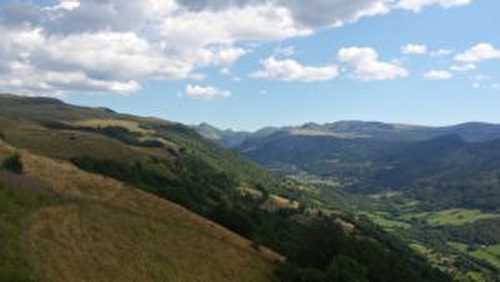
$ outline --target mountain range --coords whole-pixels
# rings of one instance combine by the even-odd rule
[[[244,131],[234,131],[230,129],[222,130],[205,123],[192,127],[198,132],[206,138],[217,142],[228,148],[235,148],[244,145],[244,143],[253,139],[261,139],[278,133],[296,136],[327,136],[343,139],[368,139],[388,141],[422,141],[445,135],[451,135],[455,134],[469,142],[476,142],[489,141],[500,138],[500,125],[496,124],[480,122],[469,122],[456,125],[439,127],[392,123],[357,121],[340,121],[336,122],[323,124],[309,123],[299,126],[273,127],[266,127],[254,132]]]

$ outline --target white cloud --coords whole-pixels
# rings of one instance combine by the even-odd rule
[[[428,50],[427,47],[427,46],[420,44],[409,44],[402,47],[401,46],[401,51],[403,54],[420,55],[426,54]]]
[[[47,90],[55,90],[68,92],[75,91],[85,91],[100,88],[105,91],[104,87],[94,87],[98,85],[116,85],[108,88],[109,92],[124,92],[124,85],[133,85],[129,82],[134,81],[134,87],[129,87],[130,92],[141,88],[137,86],[139,80],[150,78],[167,79],[178,79],[187,77],[191,72],[196,64],[197,57],[169,56],[161,52],[159,48],[134,33],[102,32],[73,34],[65,36],[61,35],[50,35],[40,28],[5,29],[0,27],[0,31],[3,35],[3,39],[0,43],[0,57],[4,66],[0,74],[0,79],[4,81],[11,81],[17,78],[24,79],[23,75],[27,75],[32,79],[39,80],[39,85],[47,85]],[[59,73],[63,76],[70,74],[74,81],[75,88],[71,89],[71,83],[65,83],[63,87],[49,78]],[[216,64],[218,59],[225,63],[231,58],[223,56],[211,62]],[[16,66],[22,66],[23,73]],[[85,81],[89,83],[89,87],[85,87]],[[18,87],[22,89],[22,84]]]
[[[428,6],[439,5],[445,8],[448,8],[458,6],[462,6],[470,4],[473,0],[400,0],[396,5],[396,7],[403,9],[410,10],[416,12],[420,12],[423,8]]]
[[[271,57],[262,61],[261,64],[263,69],[251,74],[251,77],[262,79],[292,81],[300,81],[304,82],[323,81],[330,80],[338,76],[339,73],[338,66],[332,65],[319,67],[307,66],[303,65],[292,59],[286,59],[282,60]]]
[[[464,64],[452,65],[450,68],[450,70],[458,72],[468,72],[476,69],[478,67],[474,64],[468,63],[470,64]]]
[[[76,88],[80,91],[87,92],[100,92],[104,93],[111,92],[119,94],[127,94],[135,92],[141,89],[140,85],[137,81],[131,80],[127,81],[107,80],[102,80],[90,78],[84,72],[62,71],[50,71],[34,70],[31,66],[18,63],[14,63],[11,67],[14,75],[8,76],[0,76],[0,88],[17,93],[26,94],[35,93],[41,95],[49,95],[61,96]]]
[[[76,91],[94,91],[94,87],[84,87],[82,80],[75,82],[73,90],[68,83],[64,88],[57,87],[49,80],[44,81],[46,73],[82,73],[91,81],[114,85],[125,85],[132,81],[136,84],[145,79],[159,79],[166,80],[196,78],[201,75],[192,72],[199,66],[213,66],[228,67],[248,52],[244,49],[226,46],[191,49],[180,52],[166,52],[161,44],[149,41],[132,32],[112,32],[106,31],[90,33],[80,33],[64,35],[58,34],[47,34],[42,28],[25,28],[5,29],[0,26],[0,31],[3,35],[3,39],[0,43],[0,78],[4,81],[20,78],[18,72],[8,66],[15,64],[28,65],[31,73],[39,73],[31,77],[39,78],[41,84],[48,85],[47,91],[61,91],[69,93]],[[122,87],[110,87],[108,92],[123,92]],[[140,87],[130,87],[130,91],[140,89]],[[23,89],[21,84],[18,89]]]
[[[492,45],[488,43],[479,43],[469,49],[463,53],[459,54],[455,56],[455,60],[460,62],[467,63],[478,63],[482,61],[496,59],[500,59],[500,49],[497,49]]]
[[[185,90],[185,95],[189,97],[197,99],[210,100],[217,98],[223,98],[231,96],[231,92],[226,90],[221,90],[217,88],[209,86],[204,86],[194,85],[188,84]]]
[[[313,1],[293,0],[223,0],[211,1],[189,0],[179,0],[180,3],[194,11],[208,11],[206,10],[216,11],[236,9],[244,9],[250,7],[270,5],[275,9],[282,9],[288,12],[290,20],[297,26],[301,26],[311,28],[315,28],[325,26],[340,26],[346,23],[354,22],[364,17],[379,15],[390,12],[390,8],[387,0],[359,0],[355,1],[349,0],[317,0]]]
[[[328,26],[341,26],[347,23],[355,22],[362,18],[372,16],[383,15],[398,9],[411,10],[417,12],[421,11],[425,7],[437,5],[446,8],[470,4],[474,0],[355,0],[316,0],[312,1],[296,0],[216,0],[212,1],[202,0],[179,0],[180,4],[194,11],[218,11],[230,9],[242,9],[266,4],[285,9],[290,13],[292,21],[298,26],[302,26],[313,28]]]
[[[384,62],[379,60],[379,55],[374,49],[370,48],[351,47],[341,49],[338,53],[338,59],[343,63],[345,63],[353,69],[355,79],[356,78],[364,81],[379,80],[393,80],[393,79],[406,77],[410,74],[406,69],[395,63]]]
[[[424,78],[427,80],[447,80],[452,78],[453,76],[454,75],[445,70],[432,70],[424,74]]]
[[[209,65],[220,66],[224,68],[228,68],[241,57],[248,53],[248,51],[244,49],[240,48],[224,47],[226,48],[202,48],[195,50],[185,52],[186,57],[192,57],[193,60],[192,63],[204,66]]]
[[[59,0],[59,2],[57,5],[44,8],[44,9],[49,11],[66,10],[70,11],[78,8],[81,4],[79,0]]]
[[[169,17],[162,19],[158,27],[161,36],[164,41],[175,45],[179,48],[191,48],[194,46],[206,46],[216,44],[231,44],[242,41],[255,41],[278,40],[291,37],[311,34],[313,30],[296,25],[287,9],[274,7],[268,4],[257,6],[250,6],[242,8],[232,8],[215,12],[210,10],[196,11],[184,11]]]
[[[256,44],[312,34],[321,27],[337,27],[368,17],[385,14],[394,10],[412,6],[404,3],[410,0],[317,0],[313,1],[291,0],[145,0],[138,1],[121,0],[59,0],[55,1],[12,1],[0,4],[0,75],[1,87],[26,92],[64,93],[106,91],[120,93],[138,91],[144,81],[203,78],[201,70],[206,67],[228,68],[240,58],[250,52],[249,44]],[[337,66],[309,67],[285,61],[284,67],[298,68],[300,74],[292,74],[299,80],[307,81],[324,80],[337,76]],[[439,5],[446,7],[455,5],[458,0],[434,0],[419,6]],[[378,67],[385,67],[387,72],[397,70],[398,66],[382,62]],[[55,73],[67,78],[65,83],[57,83],[51,78]],[[25,74],[12,66],[23,65]],[[290,48],[282,56],[290,56],[293,52]],[[404,73],[400,67],[400,76]]]

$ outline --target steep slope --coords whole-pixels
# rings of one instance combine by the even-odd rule
[[[193,126],[193,129],[206,139],[211,140],[227,148],[233,148],[238,146],[244,142],[248,138],[250,134],[249,132],[241,132],[230,130],[221,130],[206,123],[203,123],[197,126]]]
[[[284,130],[284,128],[274,127],[266,127],[258,130],[254,132],[242,131],[235,131],[230,129],[222,130],[211,125],[206,123],[203,123],[192,127],[195,131],[208,140],[210,140],[226,148],[236,148],[240,146],[249,140],[257,139],[266,137],[277,132]]]
[[[0,268],[1,281],[184,281],[272,281],[275,262],[281,260],[279,256],[263,248],[258,251],[251,247],[251,243],[235,234],[174,204],[109,178],[84,172],[64,161],[55,161],[22,151],[21,156],[24,172],[22,176],[4,172],[0,173],[0,199],[4,204],[0,209],[4,216],[0,221],[1,234],[5,234],[5,228],[23,236],[8,237],[17,248],[6,250],[0,247],[1,263],[10,267]],[[12,153],[12,149],[0,144],[0,159]]]

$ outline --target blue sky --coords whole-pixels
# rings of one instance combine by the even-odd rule
[[[204,48],[214,53],[195,60],[208,60],[201,64],[197,61],[190,61],[192,68],[182,75],[168,73],[168,78],[163,70],[142,70],[140,65],[121,64],[113,60],[109,65],[116,65],[118,69],[112,69],[105,66],[109,56],[102,55],[107,45],[90,54],[82,53],[90,59],[101,58],[103,67],[97,59],[94,66],[89,66],[76,55],[69,54],[58,61],[54,59],[49,70],[45,70],[46,60],[31,59],[29,77],[33,77],[33,85],[13,86],[7,83],[20,75],[13,71],[4,74],[4,84],[0,74],[0,90],[33,95],[50,95],[51,90],[67,102],[91,106],[106,106],[122,112],[158,117],[190,124],[205,122],[224,128],[252,130],[269,125],[294,125],[312,121],[320,123],[350,119],[395,122],[431,125],[444,125],[470,121],[500,122],[500,32],[500,1],[484,0],[456,0],[457,5],[449,7],[436,1],[423,0],[420,11],[396,8],[360,18],[352,16],[372,4],[388,2],[381,0],[363,0],[367,5],[347,9],[346,15],[328,14],[325,22],[317,23],[305,15],[293,14],[293,24],[298,29],[286,35],[278,27],[271,36],[265,32],[265,25],[258,31],[263,33],[248,39],[249,31],[242,35],[234,32],[226,39],[224,24],[217,25],[221,32],[194,47],[193,39],[179,32],[178,26],[185,22],[169,22],[168,32],[149,33],[150,24],[139,31],[133,26],[106,23],[106,31],[117,33],[129,32],[126,42],[134,42],[137,38],[146,38],[152,47],[157,37],[166,36],[160,50],[170,50],[167,39],[180,38],[189,42],[175,47],[199,51]],[[98,26],[91,30],[82,30],[77,11],[86,7],[79,3],[74,6],[60,8],[61,18],[75,25],[75,30],[59,30],[50,25],[50,20],[40,21],[45,15],[30,19],[32,29],[39,27],[40,39],[67,47],[66,43],[87,46],[85,39],[94,44],[103,28]],[[235,7],[201,7],[205,16],[254,7],[239,6]],[[17,17],[0,12],[0,26],[19,25]],[[46,9],[78,0],[52,2],[35,5]],[[152,53],[157,51],[139,42],[129,48]],[[53,50],[30,50],[32,59],[42,53],[54,54]],[[2,5],[11,8],[22,3],[18,1],[9,1]],[[67,79],[59,79],[59,69],[64,69]],[[342,26],[332,28],[332,22],[343,20]],[[229,49],[235,57],[219,55]],[[154,63],[162,59],[155,54],[149,62]],[[188,56],[175,50],[176,57]],[[185,0],[186,9],[194,1]],[[145,17],[161,17],[144,12]],[[75,73],[86,73],[85,80]],[[41,89],[36,87],[44,83],[49,86]],[[420,0],[402,0],[412,4]],[[269,9],[281,9],[280,3]],[[169,53],[167,64],[174,58]],[[124,57],[133,61],[137,57]],[[295,7],[287,7],[294,13]],[[130,66],[133,71],[125,73]]]

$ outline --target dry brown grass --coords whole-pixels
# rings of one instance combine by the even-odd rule
[[[132,132],[141,134],[144,137],[138,138],[142,141],[157,141],[163,143],[164,145],[174,149],[178,149],[177,145],[163,138],[155,137],[155,131],[142,128],[140,125],[141,119],[138,121],[122,119],[91,119],[89,120],[85,120],[79,121],[74,123],[74,125],[81,126],[96,128],[101,127],[101,128],[108,127],[121,127],[126,129]],[[143,119],[146,121],[148,119]]]
[[[44,209],[35,215],[27,236],[32,259],[42,281],[198,281],[203,282],[218,281],[273,281],[274,262],[281,260],[281,257],[268,250],[257,251],[251,247],[251,242],[181,207],[108,178],[81,171],[69,163],[57,161],[23,152],[22,157],[27,175],[49,183],[53,192],[66,199],[65,204]]]
[[[111,119],[92,119],[88,120],[84,120],[73,123],[76,125],[96,128],[101,127],[120,127],[128,129],[129,131],[138,133],[142,134],[146,134],[153,133],[153,131],[144,129],[139,126],[139,122],[129,120]]]
[[[294,201],[290,201],[290,200],[283,197],[278,196],[274,195],[271,195],[268,200],[264,202],[261,206],[262,209],[272,212],[282,209],[295,209],[299,208],[299,203]]]

